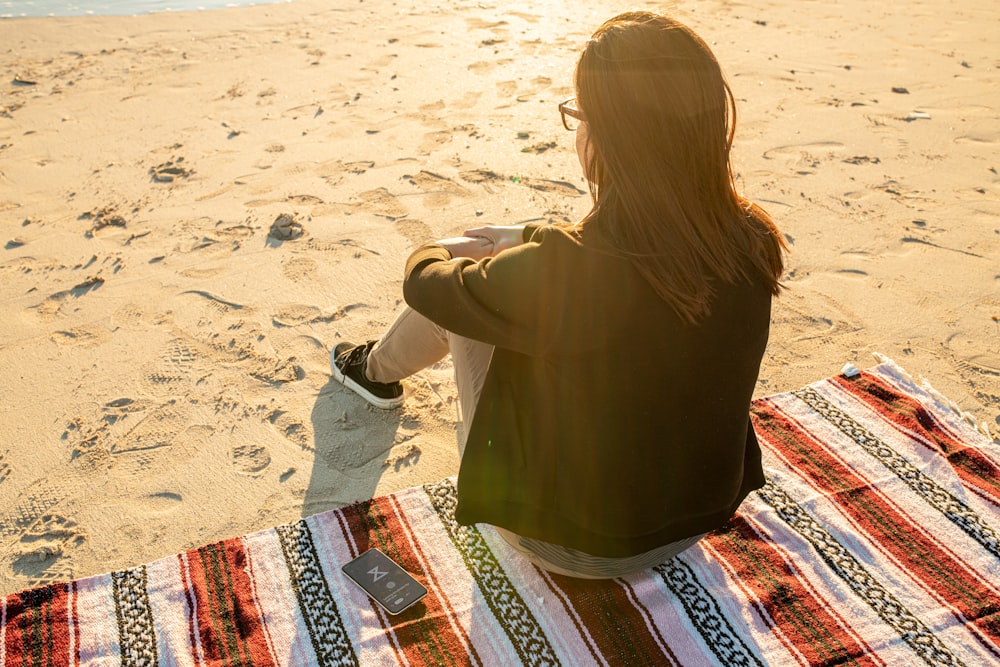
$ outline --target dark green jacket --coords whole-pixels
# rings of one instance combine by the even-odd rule
[[[716,528],[730,518],[748,493],[764,484],[758,442],[749,422],[749,406],[768,336],[771,295],[766,285],[717,285],[711,314],[696,326],[686,325],[626,260],[614,255],[595,227],[579,233],[554,226],[527,227],[524,244],[483,261],[453,260],[446,249],[431,244],[415,251],[407,262],[403,297],[411,307],[452,332],[496,346],[469,434],[459,473],[457,519],[461,524],[490,523],[520,534],[605,557],[625,557]]]

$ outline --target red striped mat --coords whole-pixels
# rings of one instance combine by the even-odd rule
[[[13,594],[0,602],[0,667],[31,665],[485,665],[518,664],[699,665],[979,665],[1000,663],[1000,451],[930,389],[919,387],[889,361],[854,378],[840,376],[754,402],[753,419],[765,450],[768,485],[749,497],[734,520],[680,556],[640,575],[603,582],[587,582],[550,575],[527,564],[489,528],[464,528],[453,522],[454,480],[411,489],[287,525],[214,544],[131,569]],[[422,603],[398,616],[388,616],[343,576],[339,567],[370,546],[377,546],[408,569],[431,591]]]

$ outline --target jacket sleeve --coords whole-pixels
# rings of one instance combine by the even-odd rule
[[[559,239],[544,240],[549,234],[533,233],[529,242],[478,262],[465,258],[451,259],[447,250],[439,246],[429,245],[416,250],[407,261],[403,290],[404,298],[408,305],[441,326],[457,334],[525,354],[537,355],[546,351],[558,327],[559,310],[550,301],[557,283],[553,283],[553,267],[560,263],[553,258]]]

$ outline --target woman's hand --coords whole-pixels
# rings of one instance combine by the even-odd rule
[[[449,251],[453,258],[463,257],[472,259],[477,261],[492,255],[494,250],[493,242],[489,238],[482,236],[478,236],[472,237],[464,236],[460,237],[449,238],[435,241],[435,245],[441,246]]]
[[[464,232],[464,237],[480,238],[487,239],[492,245],[492,250],[491,255],[495,255],[503,251],[517,246],[523,244],[523,237],[524,225],[516,225],[512,226],[486,226],[470,229]]]

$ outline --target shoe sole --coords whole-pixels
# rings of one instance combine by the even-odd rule
[[[334,354],[331,350],[331,368],[333,377],[342,384],[353,391],[372,405],[380,409],[392,409],[400,406],[404,401],[404,397],[392,398],[388,399],[379,397],[373,394],[350,378],[343,374],[339,369],[334,362]]]

